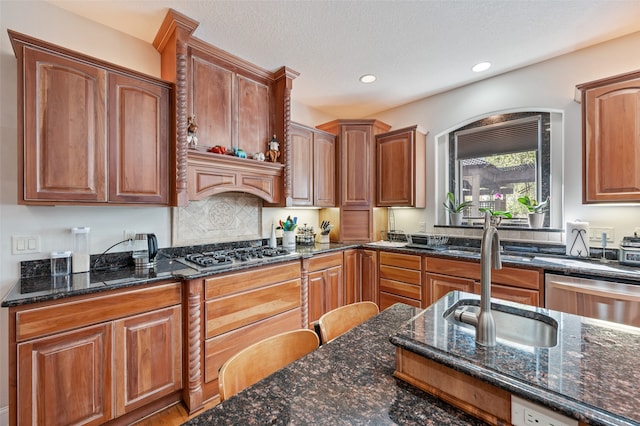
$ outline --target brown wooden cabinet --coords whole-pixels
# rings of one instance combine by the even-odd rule
[[[361,249],[344,250],[345,301],[345,304],[349,304],[362,301],[371,301],[378,304],[378,254],[377,250]]]
[[[343,273],[343,252],[336,252],[332,253],[324,254],[314,256],[309,259],[307,264],[308,278],[308,326],[311,327],[323,314],[332,310],[345,304],[345,287]]]
[[[481,265],[477,262],[431,257],[425,257],[424,262],[426,290],[425,306],[429,306],[450,291],[456,290],[480,294]],[[491,293],[492,297],[535,306],[544,306],[544,275],[542,270],[519,268],[504,265],[501,270],[492,270],[492,284]]]
[[[284,205],[285,197],[290,196],[291,184],[290,171],[284,166],[290,162],[290,138],[288,134],[291,105],[290,94],[293,79],[297,78],[298,73],[283,66],[275,72],[268,71],[196,38],[192,35],[199,23],[170,8],[152,44],[162,55],[162,77],[175,83],[176,100],[174,122],[177,142],[174,154],[176,159],[175,188],[177,205],[185,205],[200,195],[190,192],[201,184],[191,181],[194,174],[188,161],[187,122],[190,116],[196,116],[198,145],[203,150],[216,144],[228,148],[236,147],[244,150],[250,158],[244,159],[221,154],[211,154],[207,159],[212,176],[221,176],[226,184],[216,186],[219,192],[244,190],[242,184],[225,175],[229,161],[234,163],[235,177],[239,174],[250,180],[253,171],[259,161],[251,159],[252,154],[266,151],[268,142],[275,135],[280,144],[281,155],[276,164],[279,166],[277,178],[271,183],[278,186],[264,200],[277,205]],[[224,158],[226,162],[218,172],[219,161]],[[257,180],[264,179],[259,170]],[[253,194],[262,197],[262,191]]]
[[[338,198],[339,218],[331,222],[339,222],[331,235],[332,241],[349,242],[368,242],[373,240],[379,235],[374,216],[373,208],[374,204],[375,168],[375,135],[389,131],[390,126],[377,120],[336,120],[317,126],[317,128],[336,135],[337,153]]]
[[[240,350],[258,341],[282,332],[300,328],[302,324],[300,262],[295,261],[269,266],[252,268],[244,271],[225,273],[205,278],[191,280],[185,283],[187,293],[186,302],[187,321],[185,332],[187,337],[186,350],[189,356],[185,363],[185,373],[189,382],[184,391],[183,400],[189,411],[193,412],[203,407],[204,401],[218,396],[218,370],[227,359]]]
[[[66,300],[33,304],[9,309],[10,327],[10,424],[100,424],[118,417],[134,420],[158,409],[154,404],[161,400],[169,404],[179,400],[182,380],[181,283],[172,282],[84,297],[80,296]]]
[[[622,202],[640,202],[640,133],[637,129],[640,125],[640,70],[579,85],[577,87],[582,93],[583,167],[583,203]]]
[[[169,113],[171,90],[170,84],[9,30],[18,62],[19,112],[19,204],[115,204],[138,203],[161,205],[168,205]]]
[[[380,251],[379,256],[379,306],[381,310],[385,309],[395,303],[403,303],[418,307],[423,307],[427,306],[423,303],[422,268],[422,259],[420,255]]]
[[[376,205],[384,207],[407,207],[424,208],[426,204],[426,135],[416,125],[386,133],[376,135]]]
[[[293,206],[304,206],[331,207],[335,206],[335,178],[336,174],[335,165],[335,136],[317,129],[310,128],[297,123],[291,123],[290,127],[291,145],[291,174],[292,178],[291,201],[286,204]]]

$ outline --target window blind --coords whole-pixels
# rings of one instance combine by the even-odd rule
[[[541,116],[534,116],[455,132],[457,160],[480,158],[492,155],[505,154],[526,151],[537,150],[539,145]]]

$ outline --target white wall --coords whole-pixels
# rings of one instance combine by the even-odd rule
[[[582,176],[581,105],[574,101],[575,85],[617,74],[640,69],[640,57],[636,53],[640,47],[640,32],[622,38],[514,71],[375,115],[379,119],[397,128],[417,124],[429,131],[427,138],[427,193],[428,207],[424,209],[396,209],[397,228],[411,231],[417,229],[419,222],[425,221],[427,230],[431,230],[435,221],[436,209],[441,209],[442,200],[436,197],[436,180],[434,176],[442,173],[442,165],[437,162],[436,142],[434,138],[446,131],[452,130],[472,118],[486,115],[492,112],[529,108],[555,109],[564,111],[565,126],[564,181],[564,221],[579,219],[589,221],[592,227],[608,226],[614,228],[616,247],[623,236],[632,234],[635,228],[640,226],[640,208],[636,205],[603,206],[582,204]]]

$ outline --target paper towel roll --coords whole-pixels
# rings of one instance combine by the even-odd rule
[[[567,222],[566,227],[566,256],[589,257],[589,247],[588,243],[589,239],[589,222],[573,221],[575,222]]]

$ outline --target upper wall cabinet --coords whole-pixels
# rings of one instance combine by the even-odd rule
[[[161,205],[168,205],[169,114],[171,91],[170,84],[9,30],[18,65],[19,175],[19,204],[118,204],[139,203]]]
[[[376,181],[376,205],[382,207],[409,207],[424,208],[426,196],[426,153],[426,134],[419,130],[417,126],[412,126],[376,136],[376,162],[377,166]]]
[[[192,36],[199,23],[173,10],[169,10],[153,44],[162,55],[162,77],[175,83],[175,110],[173,115],[176,132],[176,146],[174,154],[176,160],[175,187],[177,205],[186,205],[189,200],[197,200],[208,194],[230,191],[248,192],[259,196],[273,205],[284,205],[286,199],[291,197],[292,181],[290,162],[290,137],[288,133],[290,114],[290,92],[293,80],[299,73],[283,67],[275,72],[267,71]],[[273,167],[267,167],[267,174],[260,161],[251,158],[252,154],[266,152],[273,134],[280,143],[280,156],[274,164],[279,169],[273,174]],[[249,158],[240,158],[222,154],[207,152],[207,148],[218,145],[229,149],[239,148],[246,152]],[[198,144],[193,150],[187,146],[187,123],[190,116],[195,116]],[[192,181],[194,176],[205,176],[205,183]],[[258,180],[261,189],[256,191],[255,184]],[[199,173],[203,168],[207,169],[206,175]]]
[[[595,81],[576,86],[582,93],[583,159],[583,203],[626,202],[640,202],[640,130],[640,71],[629,73]]]
[[[296,123],[291,123],[290,129],[291,143],[292,198],[290,206],[299,206],[335,207],[335,136],[317,129],[313,129]]]

